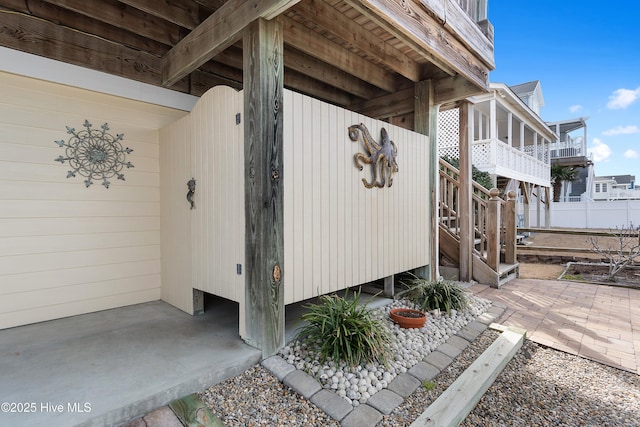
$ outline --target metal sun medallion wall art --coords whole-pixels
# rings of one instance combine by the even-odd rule
[[[367,150],[368,154],[358,153],[354,154],[354,160],[357,167],[362,171],[364,164],[370,164],[372,168],[372,181],[368,182],[365,178],[361,178],[366,188],[371,188],[375,187],[382,188],[386,186],[391,188],[392,182],[393,174],[398,171],[398,165],[396,160],[397,154],[397,148],[393,141],[390,140],[388,133],[385,128],[381,128],[381,143],[379,144],[375,141],[364,124],[360,123],[349,127],[348,132],[349,138],[354,142],[359,140],[359,134],[362,134],[362,139]]]
[[[64,164],[67,160],[72,169],[67,174],[67,178],[75,177],[77,173],[86,178],[84,182],[87,188],[93,184],[93,180],[102,180],[102,185],[108,189],[111,183],[109,179],[115,176],[120,180],[126,180],[121,172],[124,167],[131,168],[135,166],[126,160],[126,155],[134,151],[128,147],[124,148],[120,142],[123,138],[123,134],[118,134],[114,137],[108,132],[109,128],[107,123],[103,124],[100,129],[93,129],[91,124],[86,119],[83,125],[84,129],[77,132],[74,128],[66,126],[68,134],[72,135],[67,143],[63,140],[55,141],[59,147],[65,147],[65,156],[61,155],[54,160]]]

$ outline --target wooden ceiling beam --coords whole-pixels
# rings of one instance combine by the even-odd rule
[[[142,11],[186,28],[191,29],[196,28],[200,23],[198,4],[191,0],[120,0],[120,2]],[[91,5],[94,7],[101,7],[94,4]]]
[[[338,44],[318,35],[308,28],[290,18],[282,16],[284,28],[284,43],[333,66],[355,76],[387,92],[396,92],[400,84],[394,73],[383,68],[350,51]]]
[[[414,49],[431,62],[435,64],[449,75],[459,74],[485,92],[489,89],[488,78],[489,68],[455,36],[445,28],[421,6],[401,0],[344,0],[351,6],[393,35],[409,44]]]
[[[475,85],[471,83],[459,75],[457,75],[437,80],[433,80],[434,86],[434,104],[442,104],[465,99],[471,96],[482,94],[484,92]]]
[[[336,68],[324,62],[301,52],[294,48],[290,47],[285,49],[284,58],[284,62],[286,67],[299,72],[312,78],[323,82],[340,90],[361,98],[367,99],[380,95],[380,89],[350,74]]]
[[[358,102],[347,107],[352,110],[376,119],[385,119],[396,116],[399,116],[413,112],[415,108],[415,92],[413,86],[388,95],[382,96],[374,99]]]
[[[294,70],[285,67],[284,76],[284,81],[285,87],[327,102],[331,104],[344,107],[353,103],[358,99],[352,95],[327,84],[321,81],[313,79]]]
[[[380,95],[380,90],[373,86],[353,76],[294,49],[295,48],[287,47],[284,52],[285,76],[285,85],[286,83],[286,70],[292,70],[297,71],[301,75],[305,75],[316,81],[321,81],[325,83],[327,87],[334,87],[340,91],[348,93],[359,98],[369,99]],[[215,57],[214,61],[232,66],[236,68],[242,69],[243,65],[242,52],[241,48],[235,45],[230,47]]]
[[[162,62],[160,57],[105,40],[99,37],[93,36],[28,15],[0,9],[0,45],[29,53],[96,70],[150,84],[160,86],[162,76],[161,72]],[[188,80],[180,80],[171,89],[189,93]]]
[[[132,37],[135,35],[150,39],[170,47],[176,44],[183,36],[181,28],[177,25],[166,21],[148,13],[124,4],[116,0],[101,0],[98,13],[94,4],[83,0],[48,0],[44,2],[36,2],[29,4],[28,9],[35,15],[41,16],[36,12],[43,10],[47,3],[76,13],[91,18],[93,23],[98,21],[129,32]],[[81,18],[76,21],[65,24],[72,28],[76,28],[83,23]],[[92,32],[101,35],[96,27]],[[102,36],[111,40],[111,34]],[[61,13],[58,19],[64,19]],[[165,48],[162,54],[169,49]]]
[[[229,0],[176,45],[163,57],[163,86],[169,86],[190,73],[241,38],[244,28],[257,18],[268,18],[296,4],[299,0],[262,0],[258,1],[240,0]]]
[[[380,62],[399,74],[414,82],[418,81],[422,78],[419,64],[405,54],[379,38],[322,0],[308,0],[298,4],[292,10],[297,14],[313,22],[327,31]]]

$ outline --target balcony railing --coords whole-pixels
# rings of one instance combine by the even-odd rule
[[[455,0],[466,13],[469,16],[476,22],[483,21],[481,20],[487,19],[487,0]]]
[[[562,141],[560,142],[556,142],[549,144],[549,151],[552,159],[568,158],[573,157],[580,157],[587,156],[586,147],[583,141]]]
[[[472,162],[479,170],[505,177],[511,178],[544,186],[550,186],[550,171],[548,146],[538,146],[536,150],[522,151],[496,139],[474,141],[472,147]],[[448,156],[459,159],[459,147],[455,145],[439,147],[439,157]]]

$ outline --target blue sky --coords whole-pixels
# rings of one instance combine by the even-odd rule
[[[583,2],[572,0],[546,0],[526,1],[489,0],[488,16],[495,29],[495,53],[496,69],[490,73],[490,81],[504,83],[510,86],[534,80],[540,80],[545,106],[540,110],[544,121],[555,121],[588,116],[587,125],[588,152],[592,152],[596,176],[632,174],[640,181],[640,1],[632,0],[611,3]]]

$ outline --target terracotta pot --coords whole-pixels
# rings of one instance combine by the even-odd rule
[[[395,308],[390,310],[390,316],[393,321],[403,328],[419,328],[423,327],[426,321],[426,315],[424,312],[417,310],[405,308]]]

